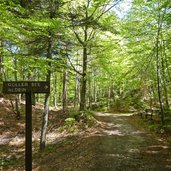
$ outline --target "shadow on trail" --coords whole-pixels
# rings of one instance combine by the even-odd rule
[[[107,114],[98,113],[96,117],[101,121],[105,123],[100,133],[98,131],[96,135],[84,138],[74,138],[73,144],[67,145],[63,149],[57,148],[56,151],[56,155],[46,157],[42,162],[40,170],[46,170],[55,171],[59,170],[88,171],[167,171],[171,170],[171,148],[169,145],[162,142],[156,139],[151,135],[145,132],[139,131],[127,122],[127,118],[130,116],[121,115],[117,115]],[[48,167],[44,163],[48,163]]]

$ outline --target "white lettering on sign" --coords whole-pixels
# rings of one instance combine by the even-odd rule
[[[28,83],[8,83],[8,86],[11,87],[27,87],[28,85]]]
[[[13,93],[18,92],[22,92],[20,93],[25,92],[26,92],[27,89],[25,88],[9,88],[8,91],[9,92]]]
[[[40,83],[32,83],[31,86],[34,87],[40,87]]]
[[[50,91],[50,82],[40,81],[39,82],[35,81],[25,81],[25,82],[20,81],[18,82],[3,82],[3,92],[6,93],[25,93],[29,92],[38,93],[49,93]]]

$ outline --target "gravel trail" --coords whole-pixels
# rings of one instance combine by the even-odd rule
[[[62,148],[56,148],[56,157],[52,152],[53,156],[49,156],[42,161],[40,170],[59,171],[99,171],[171,171],[171,145],[162,141],[162,139],[158,139],[149,133],[140,131],[138,130],[128,122],[128,115],[97,113],[96,118],[104,123],[104,125],[102,129],[94,135],[89,137],[79,138],[74,138],[72,145],[67,145]],[[44,162],[48,163],[47,166]]]

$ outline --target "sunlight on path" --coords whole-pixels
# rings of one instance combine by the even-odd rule
[[[130,116],[134,114],[132,113],[122,113],[116,114],[118,113],[114,114],[116,113],[106,113],[98,112],[94,115],[99,116],[110,116],[114,117],[123,116]]]
[[[72,143],[64,146],[60,148],[56,149],[56,153],[52,154],[44,158],[41,163],[39,170],[43,170],[58,171],[70,170],[77,171],[167,171],[171,170],[171,147],[163,142],[159,141],[152,135],[144,131],[139,130],[133,126],[128,122],[128,118],[132,115],[131,113],[121,114],[117,114],[97,112],[96,114],[96,118],[99,122],[99,127],[98,131],[90,136],[76,137],[74,138]],[[46,163],[49,162],[48,167],[45,163]]]

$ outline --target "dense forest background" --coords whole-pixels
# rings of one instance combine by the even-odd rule
[[[81,111],[87,110],[120,111],[138,111],[155,108],[160,110],[161,120],[163,124],[165,115],[169,110],[171,101],[171,26],[171,0],[136,0],[130,1],[130,7],[124,14],[123,11],[127,4],[120,0],[33,0],[0,0],[0,11],[1,15],[0,26],[0,82],[1,94],[3,97],[2,88],[3,81],[51,81],[51,93],[44,95],[35,94],[34,99],[35,103],[39,102],[44,103],[44,111],[42,115],[42,120],[41,147],[44,148],[45,144],[45,137],[48,118],[49,106],[60,109],[61,107],[64,115],[67,111],[71,106]],[[24,95],[16,95],[14,109],[19,116],[20,102]]]

